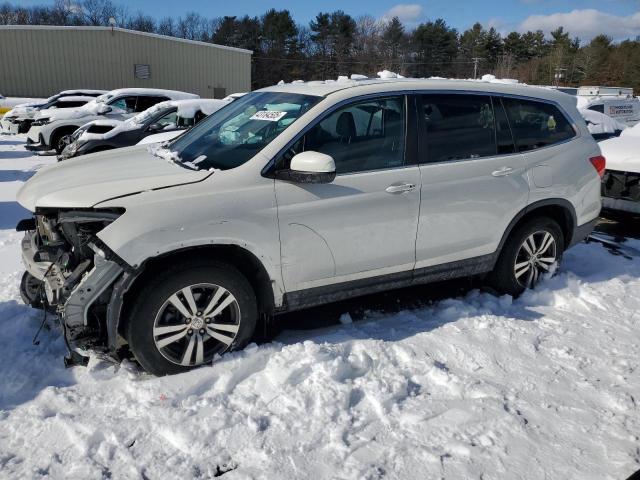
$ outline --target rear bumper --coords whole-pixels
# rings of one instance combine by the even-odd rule
[[[631,213],[640,214],[640,201],[636,201],[603,197],[603,207],[607,209],[612,210],[621,211]]]
[[[582,225],[578,226],[574,229],[573,235],[567,247],[567,249],[585,240],[590,234],[594,229],[598,221],[598,217]]]

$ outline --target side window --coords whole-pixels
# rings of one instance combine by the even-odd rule
[[[336,172],[340,174],[383,169],[404,165],[405,135],[406,121],[404,96],[386,98],[357,102],[337,110],[316,125],[286,153],[283,160],[286,165],[294,155],[302,151],[318,151],[332,156],[336,165]]]
[[[165,129],[170,128],[175,128],[177,125],[177,111],[172,111],[155,120],[153,123],[161,124]]]
[[[574,130],[570,123],[557,107],[548,103],[529,100],[502,98],[516,142],[517,147],[520,152],[532,150],[568,140],[576,135]]]
[[[590,110],[605,114],[604,113],[604,104],[600,104],[596,105],[593,105],[587,108]]]
[[[169,100],[169,99],[165,97],[153,96],[140,96],[137,100],[137,104],[135,107],[135,112],[141,112],[161,102]]]
[[[422,95],[422,113],[426,130],[425,134],[427,150],[427,157],[429,162],[440,162],[452,160],[461,160],[492,156],[497,155],[495,120],[490,96],[455,94],[445,94],[441,95]]]
[[[135,109],[137,97],[133,96],[128,97],[122,97],[108,103],[113,107],[127,112],[128,113],[132,113],[136,111]]]

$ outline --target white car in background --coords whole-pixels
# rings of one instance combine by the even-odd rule
[[[36,114],[34,121],[28,132],[26,149],[34,151],[46,151],[54,149],[59,155],[68,143],[68,137],[77,129],[90,121],[106,118],[122,120],[130,117],[149,108],[158,103],[169,100],[175,100],[198,99],[198,95],[178,91],[146,88],[125,88],[111,91],[98,97],[91,102],[79,108],[47,110]]]
[[[70,158],[112,149],[133,146],[141,140],[160,132],[159,134],[170,134],[174,137],[179,135],[209,115],[231,102],[218,99],[191,99],[189,100],[173,100],[159,103],[139,114],[126,120],[104,119],[91,121],[78,129],[71,135],[70,142],[65,148],[58,159],[64,160]]]
[[[619,137],[601,141],[599,145],[603,155],[606,159],[606,169],[603,179],[602,187],[603,207],[607,209],[636,214],[640,214],[640,123],[634,127],[624,130]]]
[[[174,130],[170,131],[165,131],[144,137],[136,145],[143,145],[168,141],[173,139],[182,134],[186,130]],[[220,100],[210,100],[213,102],[223,102],[219,108],[246,95],[246,91],[242,93],[237,93],[231,94]],[[184,114],[179,113],[180,116]],[[214,113],[212,112],[206,115]]]
[[[589,131],[596,140],[599,141],[614,137],[620,136],[623,131],[629,127],[625,124],[620,122],[602,113],[593,110],[585,109],[579,109],[580,113],[585,120]]]
[[[576,97],[578,108],[592,110],[606,115],[628,126],[633,126],[640,121],[640,99],[634,96],[632,88],[609,87],[595,86],[585,86],[578,88]]]
[[[3,133],[13,134],[22,133],[27,133],[35,116],[39,112],[50,109],[69,108],[76,108],[84,105],[92,101],[97,97],[108,92],[104,90],[75,89],[63,91],[51,97],[47,98],[44,102],[38,103],[37,102],[18,105],[9,110],[0,121],[0,126]]]

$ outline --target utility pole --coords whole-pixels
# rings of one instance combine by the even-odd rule
[[[472,59],[474,62],[474,74],[473,76],[474,80],[477,79],[478,66],[480,61],[483,60],[482,58],[478,57],[473,57]]]

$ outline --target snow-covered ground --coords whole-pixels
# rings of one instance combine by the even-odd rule
[[[40,166],[55,161],[53,157],[33,157],[20,147],[24,137],[0,137],[0,452],[0,478],[157,479],[210,478],[228,470],[224,478],[321,479],[325,478],[354,479],[623,479],[640,468],[640,280],[639,240],[627,240],[627,256],[614,255],[597,243],[579,245],[567,253],[560,273],[517,300],[476,292],[398,313],[367,312],[364,320],[353,322],[346,313],[340,325],[314,330],[284,332],[272,342],[223,357],[211,366],[173,377],[152,378],[130,363],[115,365],[93,356],[87,368],[63,369],[64,345],[56,329],[44,331],[37,346],[31,343],[43,313],[23,306],[18,296],[20,235],[11,230],[23,213],[14,201],[16,189]],[[300,323],[309,313],[298,313]]]

